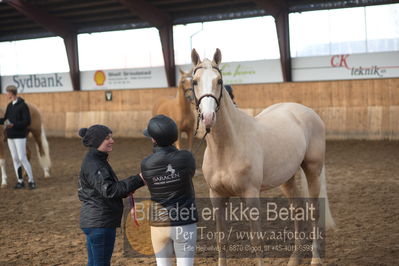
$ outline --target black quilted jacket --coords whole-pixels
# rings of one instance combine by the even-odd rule
[[[179,150],[172,146],[160,147],[155,145],[154,153],[144,159],[141,164],[141,170],[151,195],[152,205],[150,221],[150,225],[155,226],[175,226],[195,223],[198,219],[197,211],[195,203],[195,193],[192,181],[196,167],[194,158],[190,151],[183,150]]]
[[[7,137],[11,139],[18,138],[26,138],[29,132],[28,127],[31,122],[31,118],[28,106],[22,98],[18,97],[16,103],[14,104],[11,102],[9,103],[5,112],[4,118],[0,118],[0,124],[2,125],[7,118],[14,126],[6,129]]]
[[[119,181],[116,175],[107,161],[108,154],[97,150],[98,149],[91,148],[85,157],[82,164],[79,178],[78,195],[82,203],[80,214],[80,228],[111,228],[120,227],[123,210],[123,204],[122,199],[128,196],[131,192],[144,185],[142,179],[137,175]]]

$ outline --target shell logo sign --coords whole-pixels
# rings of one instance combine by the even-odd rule
[[[95,72],[94,77],[94,81],[95,81],[97,86],[103,86],[106,79],[106,76],[104,72],[105,71],[99,70]]]

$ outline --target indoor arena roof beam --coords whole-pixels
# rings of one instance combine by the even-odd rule
[[[175,67],[174,53],[173,38],[173,28],[172,19],[169,14],[164,12],[155,6],[145,0],[117,0],[121,3],[130,11],[135,15],[148,22],[159,30],[159,33],[161,41],[164,60],[165,68],[168,84],[171,87],[176,86]]]
[[[275,0],[254,0],[257,4],[259,6],[266,11],[266,13],[271,15],[275,18],[276,28],[278,38],[280,54],[280,59],[283,77],[283,81],[286,82],[292,81],[292,77],[291,58],[290,51],[289,28],[289,23],[288,19],[289,13],[288,5],[286,0],[281,1]]]
[[[26,2],[19,0],[7,0],[6,3],[16,9],[20,13],[41,25],[43,27],[64,39],[70,70],[70,74],[74,91],[75,90],[80,90],[80,74],[78,57],[77,38],[77,32],[75,28],[71,25],[51,15],[37,7],[30,4]]]

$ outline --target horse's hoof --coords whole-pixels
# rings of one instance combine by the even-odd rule
[[[312,258],[311,263],[312,266],[321,266],[323,265],[321,259],[319,258]]]
[[[50,178],[50,172],[49,168],[44,168],[44,177],[46,178]]]
[[[1,184],[1,189],[3,189],[7,188],[7,184]]]
[[[291,256],[289,262],[288,261],[288,266],[295,266],[299,265],[299,261],[298,257],[294,256]]]
[[[227,259],[225,258],[219,258],[218,261],[218,266],[227,266]]]

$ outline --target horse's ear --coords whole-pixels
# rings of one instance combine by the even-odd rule
[[[179,71],[181,75],[187,74],[180,68],[179,67]]]
[[[221,52],[219,48],[217,48],[214,54],[213,59],[213,61],[218,67],[219,65],[220,64],[222,59]]]
[[[194,66],[199,65],[197,64],[201,63],[200,57],[199,56],[196,50],[194,49],[193,48],[191,55],[192,62]]]

